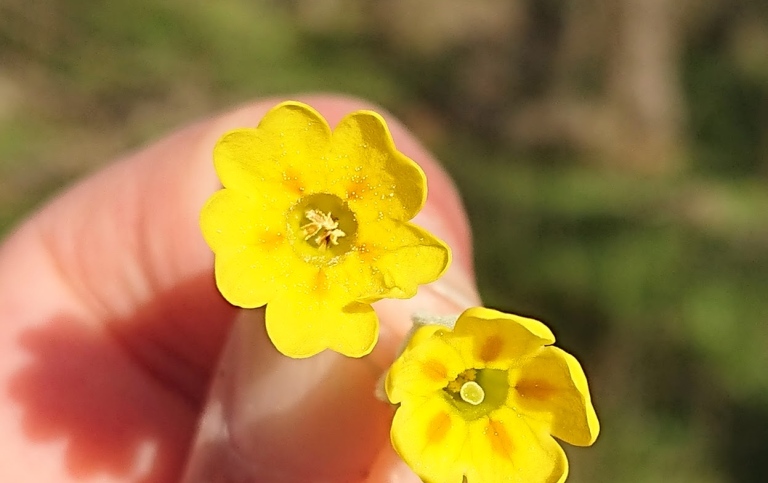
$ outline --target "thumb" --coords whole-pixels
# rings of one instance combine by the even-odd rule
[[[389,429],[392,416],[391,406],[375,398],[377,382],[391,362],[411,325],[410,318],[415,313],[456,314],[478,302],[472,271],[468,223],[456,191],[448,177],[431,155],[424,150],[404,128],[389,116],[385,116],[398,148],[421,165],[427,175],[430,190],[425,209],[413,220],[446,241],[454,250],[453,264],[441,279],[420,289],[414,298],[406,300],[383,300],[374,304],[381,322],[379,344],[371,355],[361,359],[350,359],[328,350],[308,359],[289,359],[275,351],[264,330],[264,309],[242,311],[235,322],[219,362],[188,462],[184,483],[262,481],[280,482],[339,482],[420,481],[393,452],[389,443]]]

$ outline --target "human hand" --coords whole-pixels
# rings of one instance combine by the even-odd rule
[[[478,302],[473,282],[468,224],[454,188],[436,162],[395,119],[386,116],[398,149],[420,164],[427,175],[430,189],[426,206],[414,221],[446,241],[453,249],[454,264],[440,280],[422,288],[412,300],[384,300],[374,305],[381,319],[380,341],[372,355],[362,359],[349,359],[329,351],[304,360],[288,359],[273,349],[263,330],[263,310],[242,311],[227,304],[219,295],[212,277],[213,258],[198,229],[199,208],[218,186],[211,159],[212,146],[220,135],[234,127],[253,126],[279,100],[266,100],[183,129],[144,150],[113,163],[55,199],[20,226],[0,247],[0,425],[0,482],[172,482],[184,477],[188,483],[244,481],[296,482],[419,481],[390,449],[388,433],[392,409],[374,398],[374,388],[410,326],[411,313],[454,314]],[[334,125],[347,113],[371,107],[361,101],[330,96],[303,98]],[[196,445],[192,445],[201,416],[203,421]]]

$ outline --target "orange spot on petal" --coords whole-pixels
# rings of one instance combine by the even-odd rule
[[[557,389],[545,381],[537,380],[521,380],[516,384],[515,388],[521,397],[544,401],[550,399],[557,390]]]
[[[503,345],[503,341],[501,337],[497,335],[493,335],[485,339],[480,349],[479,358],[485,362],[489,362],[495,360],[499,355],[501,351]]]
[[[347,195],[347,199],[357,200],[362,199],[366,192],[371,188],[368,182],[358,180],[354,180],[347,185],[346,191]]]
[[[266,233],[259,239],[259,243],[268,250],[273,250],[285,242],[283,235],[279,233]]]
[[[321,293],[325,292],[329,289],[327,276],[324,270],[320,269],[317,273],[315,280],[314,288],[315,292]]]
[[[367,263],[375,263],[380,255],[380,250],[374,245],[370,243],[363,243],[358,246],[358,255],[360,259]]]
[[[490,420],[485,433],[490,443],[492,449],[495,453],[504,458],[511,459],[511,455],[514,448],[513,447],[511,439],[506,429],[503,424],[497,421]]]
[[[438,382],[447,379],[447,369],[443,363],[433,359],[425,361],[422,365],[422,371],[428,378]]]
[[[289,169],[284,173],[283,178],[283,184],[291,191],[297,194],[303,193],[304,189],[303,184],[300,177],[298,172],[294,170]]]
[[[445,412],[441,412],[434,416],[427,427],[427,441],[431,444],[438,444],[444,439],[451,427],[451,423],[450,416]]]

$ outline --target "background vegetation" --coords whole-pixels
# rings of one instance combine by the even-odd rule
[[[181,0],[0,0],[0,235],[50,193],[121,152],[140,145],[181,124],[242,101],[269,94],[325,90],[348,92],[376,100],[401,117],[441,158],[459,183],[473,222],[480,287],[488,305],[541,318],[552,325],[562,345],[580,357],[589,373],[604,431],[593,450],[570,449],[573,482],[768,482],[768,386],[768,4],[760,0],[387,0],[218,0],[210,3]]]

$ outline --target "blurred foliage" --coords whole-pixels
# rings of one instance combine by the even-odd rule
[[[0,233],[6,231],[45,196],[122,151],[142,144],[182,123],[258,96],[325,90],[345,92],[375,100],[394,112],[438,153],[462,191],[473,224],[479,285],[488,305],[537,317],[552,324],[562,346],[579,356],[589,374],[604,431],[593,450],[568,449],[574,462],[570,481],[705,482],[764,482],[768,477],[758,458],[768,453],[768,178],[768,9],[761,0],[616,0],[612,1],[396,0],[185,1],[1,0],[0,5]]]

